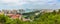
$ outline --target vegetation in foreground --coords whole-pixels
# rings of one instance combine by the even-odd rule
[[[54,11],[49,13],[40,14],[36,17],[33,17],[32,20],[34,18],[34,21],[31,22],[29,21],[24,22],[24,21],[17,19],[11,19],[7,16],[3,15],[0,15],[0,24],[60,24],[60,11],[58,12]]]

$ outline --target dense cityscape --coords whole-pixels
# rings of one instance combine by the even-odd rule
[[[19,10],[0,10],[0,22],[1,24],[15,24],[16,23],[16,24],[25,24],[26,21],[26,24],[29,24],[30,23],[30,24],[43,24],[41,22],[44,22],[44,24],[46,23],[46,24],[50,24],[50,23],[48,23],[49,19],[48,20],[46,20],[48,18],[52,19],[51,21],[53,21],[52,23],[54,24],[55,22],[53,20],[54,20],[54,17],[53,17],[54,15],[59,15],[57,17],[60,16],[60,9],[52,10],[52,9],[41,9],[42,10],[34,9],[30,11],[30,9],[27,9],[28,10],[27,12],[24,10],[23,9],[19,9]],[[49,17],[51,15],[52,17]],[[34,23],[35,21],[36,23]],[[9,22],[12,22],[12,23]],[[11,20],[13,20],[11,21]],[[15,23],[14,22],[15,21]],[[16,22],[16,21],[18,21]],[[29,11],[29,12],[28,11]],[[53,17],[53,18],[52,17]],[[57,21],[58,21],[58,20]],[[13,22],[12,22],[13,21]],[[7,22],[7,23],[6,23]],[[46,23],[47,22],[47,23]]]

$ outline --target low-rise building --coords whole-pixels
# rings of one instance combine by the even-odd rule
[[[51,9],[44,9],[42,10],[41,11],[41,12],[46,13],[53,12],[53,10]]]
[[[21,19],[20,17],[22,16],[19,14],[7,14],[9,17],[13,19],[18,19],[16,18]]]

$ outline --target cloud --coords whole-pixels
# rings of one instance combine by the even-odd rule
[[[56,0],[2,0],[2,2],[7,3],[15,3],[17,5],[21,5],[30,3],[39,4],[48,4],[46,3],[50,2],[50,4],[54,4],[52,3]]]
[[[3,8],[10,8],[8,9],[13,8],[25,8],[23,9],[28,8],[39,8],[37,9],[44,8],[55,8],[60,6],[60,3],[59,5],[60,2],[58,4],[57,0],[0,0],[0,7]]]
[[[6,3],[13,2],[17,2],[18,4],[19,0],[3,0],[1,1]]]
[[[4,3],[10,3],[8,4],[12,3],[16,3],[14,4],[19,5],[25,4],[28,3],[22,0],[18,1],[20,0],[0,0]]]
[[[17,5],[21,5],[30,3],[37,4],[53,4],[57,2],[54,0],[2,0],[3,3],[15,3]]]

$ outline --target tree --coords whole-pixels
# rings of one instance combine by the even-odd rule
[[[60,10],[59,8],[59,12],[60,14]]]
[[[0,15],[0,22],[3,24],[6,22],[6,18],[5,15]]]
[[[59,11],[60,13],[60,8]]]
[[[55,15],[56,13],[55,9],[52,13]]]

